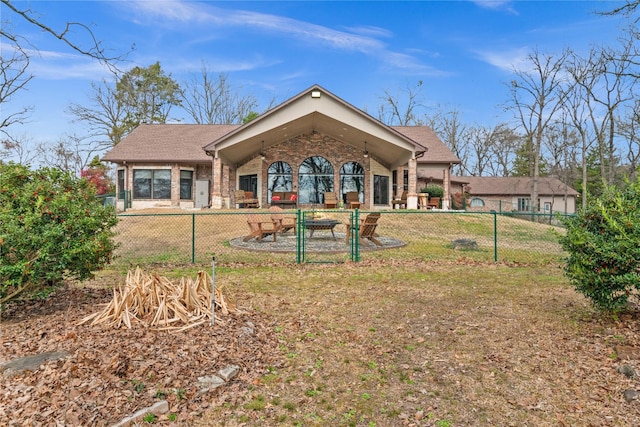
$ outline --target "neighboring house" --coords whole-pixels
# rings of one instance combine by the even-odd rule
[[[464,189],[467,194],[467,210],[507,212],[531,212],[531,192],[532,178],[526,177],[456,177],[456,180],[466,181]],[[540,177],[538,181],[538,200],[534,208],[535,212],[546,213],[559,213],[574,214],[576,209],[576,201],[579,193],[556,178]]]
[[[263,208],[269,206],[273,192],[287,191],[296,193],[299,207],[321,206],[325,192],[335,192],[343,201],[347,192],[357,191],[364,209],[389,209],[394,195],[408,190],[408,208],[417,208],[417,191],[429,180],[444,186],[446,196],[449,192],[451,167],[460,161],[442,142],[430,128],[424,126],[400,127],[387,126],[319,86],[315,85],[244,125],[142,124],[104,156],[103,160],[114,163],[117,171],[116,191],[119,195],[128,194],[131,208],[168,207],[193,208],[236,208],[235,190],[253,191]]]

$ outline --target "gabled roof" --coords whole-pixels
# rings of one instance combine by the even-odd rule
[[[134,162],[170,162],[179,163],[183,162],[200,163],[211,162],[211,159],[201,147],[240,126],[238,125],[208,125],[186,124],[142,124],[136,128],[124,139],[104,156],[102,160],[118,163],[125,161]]]
[[[229,164],[238,164],[257,155],[262,148],[282,142],[301,134],[316,131],[365,150],[369,153],[391,169],[406,164],[415,154],[419,163],[459,163],[460,161],[444,144],[431,129],[425,126],[388,126],[317,85],[315,85],[244,125],[151,124],[141,124],[102,158],[103,160],[118,163],[204,163],[212,161],[208,155],[217,155]]]
[[[471,196],[530,196],[532,178],[526,177],[457,177],[457,178],[468,182],[466,188]],[[566,186],[563,182],[556,178],[544,177],[538,178],[538,192],[540,196],[565,195],[576,196],[580,194],[571,187]]]
[[[385,161],[391,168],[405,164],[416,153],[427,149],[416,141],[377,120],[318,85],[314,85],[248,123],[205,146],[205,150],[213,151],[227,163],[235,164],[258,153],[262,146],[268,147],[304,133],[316,131],[364,150],[366,141],[366,149],[374,156]]]
[[[440,139],[432,129],[426,126],[392,126],[393,129],[404,135],[427,149],[423,156],[419,157],[417,160],[418,163],[448,163],[459,164],[460,160]]]

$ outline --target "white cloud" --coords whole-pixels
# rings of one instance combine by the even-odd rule
[[[487,50],[475,52],[479,59],[491,65],[504,71],[511,72],[515,69],[519,69],[527,63],[527,57],[530,51],[529,47],[522,47],[520,48],[514,48],[506,50],[501,50],[491,51]]]
[[[243,10],[231,10],[200,3],[184,2],[174,0],[158,2],[142,1],[118,4],[129,7],[139,15],[135,21],[149,20],[171,25],[177,23],[195,25],[199,24],[206,25],[210,34],[219,28],[230,27],[248,28],[252,30],[291,38],[293,40],[326,46],[348,52],[359,52],[365,55],[377,58],[388,66],[414,71],[415,70],[436,71],[421,62],[418,58],[407,54],[392,51],[379,39],[394,37],[391,32],[382,28],[373,26],[359,26],[340,31],[328,27],[277,15]]]
[[[516,15],[519,13],[512,7],[513,1],[509,0],[469,0],[478,6],[478,7],[492,10],[505,11],[512,14]]]

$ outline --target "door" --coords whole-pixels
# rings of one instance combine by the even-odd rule
[[[250,191],[254,193],[254,197],[258,198],[258,178],[256,173],[252,175],[243,175],[239,177],[239,190]]]

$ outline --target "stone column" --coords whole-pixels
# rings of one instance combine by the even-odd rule
[[[451,165],[443,170],[443,196],[441,204],[443,210],[448,210],[450,207],[450,186],[451,182],[450,175],[450,171]]]
[[[212,160],[212,167],[213,171],[212,175],[211,198],[211,209],[222,209],[223,207],[222,191],[223,171],[223,165],[221,159],[215,156]]]
[[[408,179],[407,202],[407,209],[417,209],[418,207],[417,179],[417,161],[414,157],[408,161]]]
[[[173,164],[171,167],[171,204],[170,202],[171,207],[180,207],[180,166],[177,164]]]

